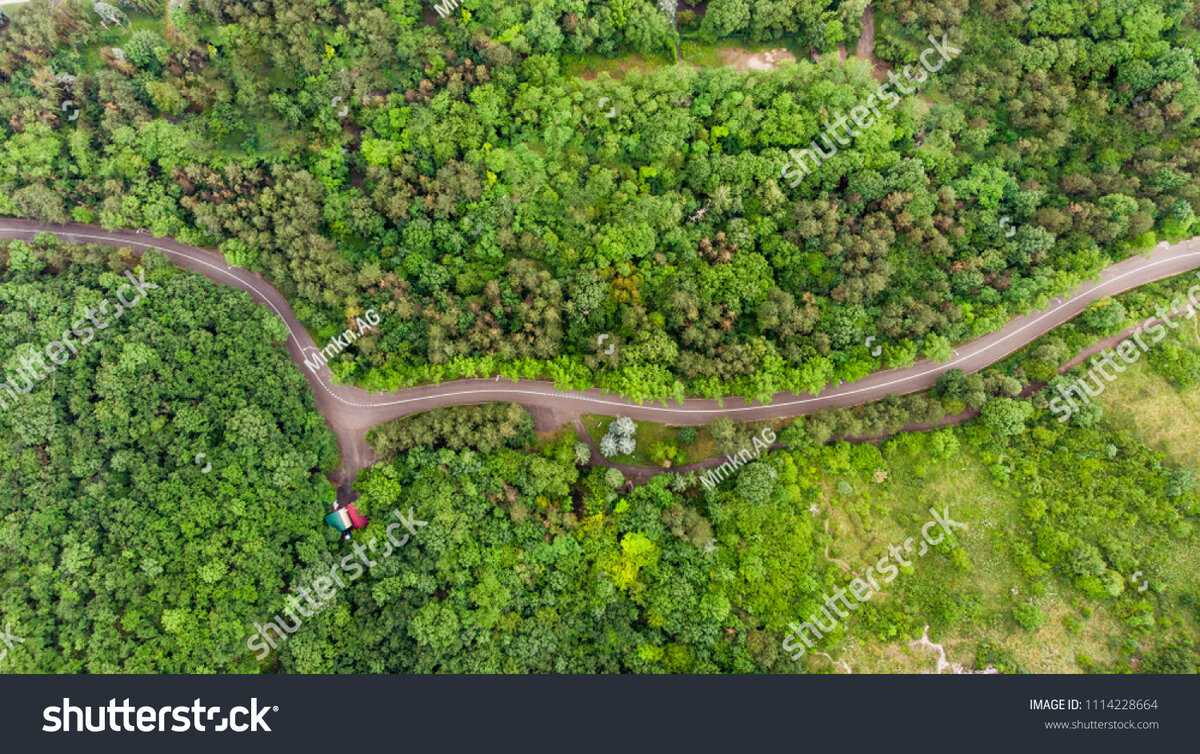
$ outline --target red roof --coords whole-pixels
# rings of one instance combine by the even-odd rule
[[[354,504],[349,504],[345,510],[348,512],[352,523],[355,529],[359,529],[365,527],[368,523],[368,519],[357,510]]]

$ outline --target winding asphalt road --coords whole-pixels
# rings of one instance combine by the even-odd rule
[[[550,430],[573,422],[586,413],[617,415],[675,425],[704,425],[721,414],[742,421],[788,418],[830,407],[847,407],[875,401],[891,394],[906,394],[931,388],[941,374],[956,367],[970,374],[996,362],[1081,313],[1094,300],[1200,267],[1200,237],[1173,245],[1161,244],[1145,256],[1136,256],[1106,268],[1097,280],[1084,283],[1068,297],[1055,299],[1048,308],[1012,320],[1002,329],[960,346],[950,361],[936,364],[926,359],[904,368],[879,371],[853,383],[827,388],[815,396],[778,393],[768,405],[755,402],[724,406],[712,399],[688,399],[674,405],[641,405],[597,389],[561,392],[551,382],[492,379],[466,379],[375,394],[359,388],[331,384],[331,371],[324,365],[315,373],[304,365],[304,356],[318,350],[282,295],[256,273],[229,266],[220,253],[135,231],[111,231],[84,224],[51,225],[29,220],[0,218],[0,238],[30,239],[39,232],[50,232],[67,241],[128,247],[137,254],[151,248],[162,250],[177,267],[200,273],[213,281],[246,291],[255,300],[267,305],[283,320],[289,332],[287,348],[315,392],[318,407],[337,438],[344,465],[330,478],[338,485],[353,481],[358,471],[376,460],[365,440],[365,430],[380,423],[439,407],[500,401],[516,402],[530,411],[539,430]]]

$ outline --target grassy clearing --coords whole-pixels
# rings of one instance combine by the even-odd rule
[[[937,551],[909,556],[913,567],[906,569],[869,602],[871,606],[906,609],[917,604],[934,606],[942,613],[923,616],[922,621],[934,624],[929,640],[945,649],[947,661],[972,668],[979,644],[989,641],[1031,673],[1082,672],[1076,657],[1082,654],[1102,663],[1114,659],[1111,637],[1123,634],[1121,623],[1099,610],[1085,619],[1084,598],[1075,589],[1057,583],[1045,592],[1033,588],[1014,563],[1009,544],[1018,527],[1024,526],[1017,499],[992,483],[987,468],[971,455],[957,454],[940,461],[923,453],[899,452],[885,455],[887,479],[878,483],[871,472],[828,475],[819,518],[829,518],[828,558],[845,560],[856,573],[845,573],[846,584],[888,553],[890,546],[902,547],[910,537],[917,546],[924,523],[933,519],[928,509],[949,509],[950,518],[967,526],[954,532],[957,540],[968,556],[969,570],[963,572]],[[920,629],[909,636],[882,637],[871,634],[866,617],[848,619],[849,640],[832,657],[858,673],[917,673],[937,671],[937,651],[920,645]],[[1046,614],[1044,624],[1034,631],[1021,630],[1011,615],[1015,605],[1031,600]],[[828,666],[832,673],[842,670],[819,655],[812,660],[814,670]],[[936,627],[939,618],[953,627],[940,631]]]
[[[575,433],[573,428],[570,424],[557,430],[549,432],[535,432],[535,438],[533,446],[534,451],[539,453],[548,446],[555,444],[563,439],[563,437],[569,435],[574,437]]]
[[[1190,468],[1200,475],[1200,384],[1179,390],[1158,373],[1143,359],[1128,368],[1095,399],[1103,406],[1105,422],[1130,431],[1142,441],[1181,466]],[[1161,589],[1173,598],[1200,593],[1200,549],[1185,543],[1168,544],[1155,570],[1146,575],[1153,589]],[[1179,341],[1192,351],[1200,351],[1196,335],[1196,322],[1183,320],[1179,332]],[[1200,623],[1195,616],[1180,613],[1174,619],[1192,624],[1194,630]]]
[[[1151,447],[1162,452],[1179,465],[1190,467],[1200,475],[1200,385],[1179,391],[1158,373],[1143,359],[1131,366],[1105,389],[1096,399],[1103,408],[1105,418],[1115,426],[1126,428]],[[1189,335],[1180,340],[1192,350],[1200,350],[1195,338]],[[1191,322],[1184,321],[1183,327],[1191,327]]]
[[[697,435],[695,442],[687,444],[678,439],[681,427],[641,421],[636,421],[637,429],[635,435],[638,447],[633,454],[615,456],[608,460],[618,463],[651,466],[657,465],[649,456],[649,448],[652,443],[659,442],[674,443],[687,454],[681,463],[675,462],[674,466],[691,463],[711,457],[715,454],[713,439],[705,427],[696,427]],[[582,421],[592,440],[598,445],[601,439],[607,432],[609,424],[617,417],[589,414],[583,416]]]
[[[563,70],[566,74],[588,80],[593,80],[602,72],[608,73],[613,79],[621,80],[630,72],[635,70],[645,72],[671,65],[669,56],[649,56],[631,53],[618,58],[614,58],[594,53],[562,55]]]
[[[733,41],[723,41],[712,45],[693,39],[683,40],[681,47],[681,63],[688,65],[710,68],[739,65],[747,58],[756,54],[772,50],[785,49],[799,60],[805,59],[805,53],[794,45],[794,40],[774,40],[766,42]]]
[[[682,39],[680,46],[680,59],[678,64],[698,68],[714,68],[743,65],[746,59],[759,53],[777,49],[786,49],[795,56],[797,60],[806,59],[806,54],[790,40],[775,40],[767,42],[733,41],[723,41],[712,44],[693,39]],[[628,53],[616,58],[594,53],[568,54],[562,56],[563,69],[566,74],[588,80],[593,80],[602,72],[608,73],[613,79],[620,80],[633,70],[645,72],[673,65],[669,52],[659,54]]]
[[[1186,544],[1175,544],[1166,548],[1162,574],[1157,574],[1166,590],[1181,595],[1191,595],[1200,594],[1200,549]],[[1192,623],[1198,623],[1193,614]],[[1151,574],[1151,579],[1156,574]]]

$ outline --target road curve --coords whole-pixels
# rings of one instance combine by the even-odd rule
[[[848,407],[881,399],[890,394],[905,394],[931,388],[941,374],[956,367],[970,374],[998,361],[1081,313],[1092,301],[1200,267],[1200,236],[1174,245],[1159,244],[1146,256],[1136,256],[1106,268],[1097,280],[1084,283],[1066,299],[1055,299],[1048,308],[1012,320],[1002,329],[960,346],[951,360],[937,365],[926,358],[909,367],[879,371],[851,384],[829,387],[815,396],[777,393],[769,404],[732,400],[724,407],[714,400],[694,398],[671,405],[638,404],[597,389],[559,391],[552,383],[533,380],[465,379],[375,394],[359,388],[331,384],[331,372],[324,365],[315,373],[304,365],[304,354],[318,350],[282,295],[256,273],[229,266],[220,253],[139,232],[76,224],[52,225],[29,220],[0,218],[0,239],[29,239],[41,232],[51,232],[69,242],[106,244],[131,248],[136,254],[152,248],[162,251],[177,267],[197,272],[214,281],[246,291],[253,299],[269,306],[284,322],[289,332],[287,349],[315,392],[318,407],[337,438],[344,465],[332,478],[337,485],[353,481],[358,471],[376,460],[364,438],[367,429],[383,422],[439,407],[499,401],[516,402],[531,411],[540,430],[552,429],[572,422],[586,413],[619,414],[638,419],[678,425],[701,425],[722,414],[743,422],[791,417],[831,407]]]

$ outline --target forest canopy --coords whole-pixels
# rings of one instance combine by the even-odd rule
[[[635,399],[810,391],[928,356],[937,360],[1157,241],[1194,235],[1200,199],[1200,15],[1195,4],[1165,0],[884,0],[871,6],[878,28],[871,57],[840,59],[862,31],[866,0],[714,0],[694,9],[648,0],[464,0],[445,16],[414,0],[123,0],[36,0],[0,16],[0,215],[141,229],[220,250],[227,262],[262,274],[321,342],[373,309],[381,325],[330,364],[337,378],[377,390],[466,376],[550,377],[561,386],[611,388]],[[1062,424],[1047,414],[1044,386],[1088,339],[1117,332],[1149,303],[1139,294],[1094,303],[1078,320],[983,374],[946,373],[931,393],[803,417],[779,433],[783,444],[709,490],[692,474],[661,475],[636,486],[568,434],[535,437],[526,410],[505,404],[439,410],[379,426],[369,436],[381,460],[356,480],[357,508],[374,519],[413,509],[420,531],[259,664],[245,648],[248,626],[279,613],[296,588],[352,547],[319,522],[333,500],[337,447],[303,378],[284,352],[285,325],[245,296],[171,267],[160,254],[75,246],[47,237],[4,244],[0,271],[1,365],[9,376],[134,275],[158,287],[0,413],[5,514],[0,521],[0,613],[23,633],[5,668],[33,672],[825,672],[853,650],[890,658],[920,634],[973,637],[974,667],[1024,672],[1019,639],[1046,631],[1085,647],[1058,667],[1107,671],[1196,672],[1197,583],[1179,553],[1196,551],[1196,476],[1090,406]],[[853,571],[920,526],[932,505],[948,505],[965,525],[795,663],[780,641]],[[888,77],[916,64],[933,36],[963,51],[794,187],[780,170]],[[684,48],[712,51],[714,41],[784,44],[797,60],[760,72],[679,61]],[[1180,389],[1200,379],[1196,350],[1176,335],[1146,362]],[[752,430],[720,419],[706,430],[714,452],[732,452]],[[962,426],[905,434],[902,425],[979,411]],[[1128,573],[1153,575],[1154,589],[1130,589]]]
[[[19,629],[24,642],[7,654],[5,672],[244,672],[258,669],[244,645],[248,625],[281,604],[295,571],[327,551],[333,538],[319,523],[335,495],[324,474],[338,465],[337,447],[306,384],[281,345],[287,333],[280,319],[245,295],[172,267],[161,253],[150,251],[141,260],[147,280],[159,287],[88,341],[77,341],[78,353],[0,413],[0,490],[6,502],[0,524],[0,615]],[[106,247],[71,248],[47,236],[32,245],[17,241],[6,244],[0,276],[0,346],[6,378],[12,381],[29,349],[54,341],[105,298],[115,302],[114,289],[137,259]]]
[[[828,121],[866,99],[878,86],[867,61],[827,55],[759,73],[678,64],[590,80],[566,74],[560,57],[665,49],[694,34],[774,39],[822,53],[858,33],[863,3],[714,0],[692,32],[649,1],[466,2],[446,19],[411,1],[243,4],[206,0],[132,2],[128,24],[103,23],[88,1],[34,2],[0,33],[0,214],[136,227],[221,249],[231,263],[264,272],[320,340],[371,307],[385,318],[381,333],[338,358],[337,376],[376,389],[499,371],[581,387],[599,384],[635,397],[813,391],[829,382],[945,353],[949,345],[990,331],[1132,251],[1191,232],[1197,206],[1197,14],[1193,4],[1159,1],[1044,4],[891,1],[878,6],[877,75],[914,63],[932,33],[964,51],[795,189],[779,175],[790,149],[807,147]],[[870,335],[884,348],[878,359],[864,345]]]

